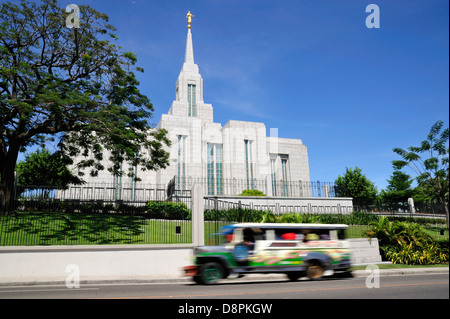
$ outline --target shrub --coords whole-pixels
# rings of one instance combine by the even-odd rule
[[[399,220],[391,221],[385,217],[380,217],[378,221],[371,223],[372,227],[364,234],[369,238],[378,238],[383,258],[399,264],[408,264],[421,265],[442,263],[448,261],[448,248],[437,243],[429,236],[421,226],[417,224],[398,221]]]
[[[261,221],[259,222],[266,223],[274,223],[278,222],[278,216],[277,216],[270,211],[266,211],[263,215]]]
[[[270,211],[260,211],[256,210],[231,208],[231,209],[218,211],[212,210],[205,210],[205,220],[220,220],[234,222],[250,222],[273,223],[312,223],[335,224],[362,225],[366,225],[370,222],[377,221],[379,217],[375,215],[366,213],[353,213],[349,215],[335,214],[323,214],[301,213],[297,213],[289,212],[278,215]]]
[[[184,203],[169,202],[159,201],[152,201],[147,203],[146,207],[147,209],[147,217],[151,219],[159,219],[180,220],[187,220],[191,219],[191,212],[188,208]]]
[[[412,241],[411,243],[407,244],[402,244],[398,247],[389,247],[386,250],[386,256],[395,264],[420,265],[439,264],[447,262],[449,257],[448,250],[443,249],[441,246],[435,243],[426,242],[419,245],[414,245]]]
[[[278,221],[281,223],[301,223],[303,219],[302,219],[301,215],[293,213],[286,213],[280,216],[279,215]]]
[[[205,220],[211,221],[222,220],[220,221],[239,222],[261,222],[266,211],[261,211],[259,210],[247,209],[231,208],[226,210],[205,210],[204,215]]]
[[[373,227],[365,232],[366,237],[371,238],[375,237],[378,238],[380,246],[395,246],[412,243],[417,245],[423,242],[427,242],[431,241],[431,237],[426,233],[422,227],[416,224],[397,221],[389,221],[389,219],[385,217],[380,217],[378,221],[369,224]]]
[[[250,189],[246,189],[248,190],[245,190],[240,194],[237,196],[267,196],[264,193],[258,190]]]

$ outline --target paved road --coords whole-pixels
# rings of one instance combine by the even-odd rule
[[[379,287],[368,289],[366,284],[376,286],[378,282],[365,277],[343,278],[332,278],[319,281],[300,280],[296,282],[285,281],[284,277],[273,278],[265,281],[257,280],[246,281],[242,279],[225,281],[221,284],[210,286],[203,286],[182,282],[143,284],[83,284],[78,288],[69,289],[62,285],[58,286],[28,286],[0,287],[0,299],[32,298],[47,299],[99,298],[171,300],[176,299],[176,304],[184,305],[195,299],[206,299],[206,302],[218,299],[221,305],[227,299],[237,303],[239,299],[249,299],[259,303],[270,303],[270,299],[391,299],[413,299],[418,298],[449,299],[449,273],[441,274],[423,274],[379,276]]]

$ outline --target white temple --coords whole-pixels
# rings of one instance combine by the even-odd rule
[[[290,194],[293,183],[297,186],[310,181],[307,149],[300,139],[278,138],[278,128],[270,128],[268,133],[264,123],[229,120],[224,126],[213,121],[213,106],[204,102],[204,83],[197,64],[195,64],[191,26],[191,16],[189,12],[188,17],[188,28],[184,62],[176,82],[175,99],[167,113],[162,115],[157,127],[166,129],[172,144],[170,148],[170,165],[165,169],[157,171],[145,171],[135,170],[142,184],[166,186],[174,177],[177,189],[190,189],[194,182],[202,183],[205,195],[236,195],[244,189],[257,189],[264,192],[269,196],[308,196],[308,192],[300,194]],[[87,183],[113,183],[117,186],[128,185],[135,183],[131,178],[114,176],[104,170],[96,178],[86,176]]]

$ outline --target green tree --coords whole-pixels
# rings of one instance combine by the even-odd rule
[[[89,170],[91,175],[96,176],[99,170],[105,169],[101,163],[106,153],[113,165],[107,169],[116,174],[120,174],[120,163],[125,161],[144,170],[165,168],[168,164],[169,153],[163,147],[171,145],[166,131],[151,128],[148,122],[154,110],[149,98],[139,91],[135,72],[143,72],[142,68],[136,67],[137,57],[131,52],[126,52],[114,43],[117,39],[114,27],[108,23],[108,16],[88,6],[80,6],[80,28],[68,28],[65,23],[69,13],[58,6],[57,0],[44,0],[29,2],[22,0],[20,5],[7,2],[0,5],[0,186],[0,211],[8,213],[13,194],[14,171],[19,153],[34,145],[44,145],[47,138],[57,138],[64,156],[82,155],[87,158],[75,164],[80,168]]]
[[[65,188],[71,184],[78,185],[84,183],[81,179],[73,174],[68,167],[74,162],[71,159],[62,155],[60,152],[51,153],[48,149],[44,148],[32,153],[26,155],[24,161],[20,161],[16,166],[17,180],[17,185],[27,186],[31,185],[36,186],[48,186]]]
[[[449,138],[449,128],[443,129],[444,121],[437,121],[431,128],[427,138],[421,142],[419,147],[412,146],[407,149],[395,148],[392,150],[401,157],[401,160],[394,160],[393,164],[396,169],[401,169],[405,167],[409,167],[415,172],[417,181],[423,192],[427,193],[430,198],[444,207],[446,213],[447,223],[449,229],[449,210],[448,206],[449,196],[449,148],[448,144]]]
[[[336,186],[336,192],[337,196],[342,197],[352,197],[353,201],[356,206],[365,206],[369,205],[373,203],[377,195],[377,190],[373,182],[370,181],[362,172],[360,168],[356,167],[354,169],[346,168],[346,173],[342,176],[338,176],[335,182]]]
[[[388,185],[386,189],[381,191],[380,196],[384,203],[389,205],[392,209],[396,210],[399,208],[405,209],[409,206],[407,204],[408,198],[412,198],[414,191],[411,187],[413,181],[410,176],[405,173],[401,171],[395,170],[393,174],[388,181]]]
[[[432,202],[432,201],[429,195],[430,191],[430,190],[427,189],[420,185],[416,186],[413,191],[413,195],[414,203],[417,204],[426,204]]]

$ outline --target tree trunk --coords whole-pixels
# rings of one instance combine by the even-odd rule
[[[15,189],[14,184],[9,183],[6,185],[2,185],[0,189],[0,215],[5,216],[6,216],[13,212],[15,207]]]
[[[2,154],[0,163],[2,167],[0,173],[0,214],[5,216],[14,211],[15,207],[15,168],[19,152],[19,146],[14,145],[10,145],[9,149],[5,155]]]

